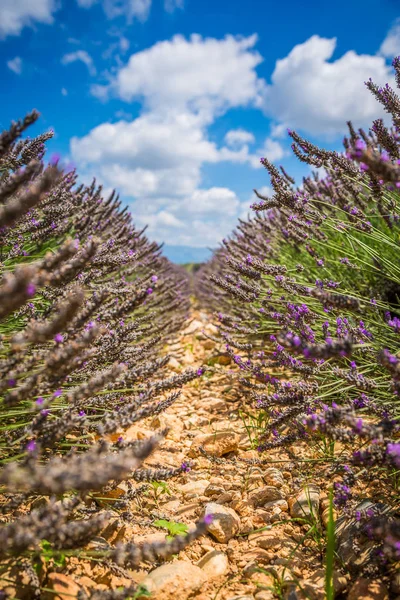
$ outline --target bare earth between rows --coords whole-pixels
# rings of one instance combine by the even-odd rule
[[[132,580],[146,586],[154,598],[162,600],[196,598],[200,600],[270,600],[276,598],[324,600],[324,573],[320,554],[312,542],[304,538],[307,528],[293,521],[293,517],[303,517],[311,502],[321,517],[322,527],[327,518],[326,474],[323,467],[310,467],[310,463],[294,463],[289,457],[295,453],[297,459],[306,456],[303,445],[293,446],[287,453],[277,448],[262,456],[263,462],[257,464],[260,454],[252,448],[252,426],[255,422],[248,415],[249,408],[244,405],[233,376],[234,367],[218,345],[202,333],[216,334],[216,330],[207,314],[194,309],[188,326],[171,341],[165,349],[172,357],[169,363],[170,371],[179,373],[188,367],[199,367],[204,364],[214,364],[214,371],[184,386],[180,397],[166,412],[131,427],[123,435],[125,440],[144,439],[158,429],[170,428],[166,438],[144,466],[149,467],[176,467],[190,460],[190,470],[162,484],[143,484],[134,482],[137,487],[144,486],[146,490],[133,501],[132,510],[136,518],[131,522],[124,521],[116,515],[101,535],[111,544],[121,541],[148,542],[165,540],[168,531],[153,525],[158,520],[186,524],[190,530],[198,519],[208,513],[215,515],[209,531],[177,556],[159,565],[121,572],[74,558],[68,560],[67,569],[50,581],[53,591],[48,598],[70,598],[82,587],[88,589],[113,589],[131,584]],[[346,578],[338,572],[335,577],[335,587],[338,593],[347,587]],[[111,509],[119,488],[101,501],[105,509]],[[299,589],[299,583],[304,595],[296,595],[294,588]],[[120,484],[120,494],[124,493],[126,484]],[[373,597],[382,600],[386,597],[384,593]]]

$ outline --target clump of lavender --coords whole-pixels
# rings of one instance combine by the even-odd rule
[[[76,170],[63,171],[54,157],[47,165],[44,161],[44,143],[52,134],[44,134],[32,140],[19,138],[25,129],[39,117],[35,111],[0,135],[0,489],[2,499],[0,510],[7,522],[0,527],[2,560],[36,556],[44,539],[60,550],[81,548],[103,528],[109,517],[87,514],[87,506],[103,493],[114,489],[123,479],[145,481],[175,476],[188,468],[148,470],[140,467],[165,434],[161,431],[151,439],[135,443],[123,441],[123,430],[140,420],[159,413],[175,401],[183,384],[199,376],[195,368],[168,379],[164,370],[169,358],[160,353],[161,347],[186,319],[189,306],[189,285],[185,273],[162,256],[159,245],[148,241],[143,232],[136,229],[128,212],[114,192],[106,199],[94,180],[90,186],[78,185]],[[143,554],[133,543],[127,549],[108,549],[102,556],[122,564],[125,556],[131,562],[175,552],[194,536]],[[115,499],[113,512],[128,517],[135,490],[130,481],[128,493]],[[19,506],[28,506],[42,495],[50,499],[50,504],[24,518],[17,517]],[[195,535],[203,531],[201,523]]]
[[[393,126],[387,129],[382,120],[376,120],[369,131],[356,131],[349,121],[349,136],[344,138],[344,152],[325,151],[290,130],[293,153],[303,162],[326,171],[323,177],[314,172],[299,188],[282,167],[278,169],[263,157],[260,161],[269,173],[273,190],[273,197],[264,197],[255,190],[259,201],[252,206],[256,216],[239,225],[199,274],[198,291],[205,298],[211,287],[211,301],[226,349],[238,367],[244,392],[255,407],[269,412],[269,427],[259,436],[258,447],[260,451],[302,440],[311,442],[316,439],[340,440],[349,451],[343,462],[357,474],[354,478],[347,476],[336,487],[336,505],[349,510],[358,501],[354,485],[368,464],[368,476],[389,479],[396,473],[400,428],[400,268],[399,264],[400,184],[400,100],[389,86],[381,88],[369,81],[366,85],[393,118]],[[400,87],[400,57],[393,62]]]

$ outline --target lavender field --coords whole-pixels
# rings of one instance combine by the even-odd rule
[[[256,162],[249,130],[230,129],[223,148],[200,136],[226,109],[241,106],[241,88],[221,74],[235,43],[245,54],[256,40],[226,36],[223,49],[208,37],[215,63],[203,79],[195,77],[186,90],[183,67],[175,83],[152,87],[152,49],[132,56],[125,69],[134,69],[132,81],[120,76],[95,93],[102,101],[120,85],[126,101],[144,60],[147,69],[140,93],[147,97],[147,112],[130,121],[127,116],[95,126],[86,136],[72,138],[69,155],[56,152],[61,137],[46,125],[46,117],[34,109],[3,127],[0,143],[0,600],[108,600],[153,598],[161,600],[400,600],[400,25],[398,21],[376,55],[347,77],[371,71],[363,85],[367,94],[350,100],[338,90],[337,105],[319,103],[308,114],[299,93],[300,126],[295,112],[280,115]],[[204,152],[214,164],[225,161],[258,169],[251,206],[243,207],[232,190],[220,185],[197,187],[201,167],[195,156]],[[11,4],[0,5],[0,40],[33,26],[30,9],[22,17]],[[290,80],[287,58],[279,60],[270,86],[251,79],[253,105],[272,94],[282,72]],[[108,18],[147,20],[151,5],[132,3],[129,15],[116,3],[100,5]],[[315,90],[331,78],[326,69],[346,60],[346,69],[362,57],[351,52],[316,71]],[[98,74],[92,60],[81,49],[61,63],[83,62],[93,78]],[[176,34],[177,62],[186,60],[190,44]],[[195,33],[189,72],[204,48]],[[290,55],[300,70],[306,44],[296,46]],[[187,96],[185,105],[164,105],[178,91]],[[169,16],[185,7],[177,0],[163,4]],[[25,63],[15,58],[7,68],[21,76]],[[53,9],[34,18],[49,25],[58,7]],[[388,75],[388,82],[373,78],[379,63]],[[338,107],[349,107],[348,120],[339,125]],[[326,146],[318,143],[317,125],[326,128]],[[138,120],[147,121],[150,133],[145,140]],[[197,84],[210,88],[205,96],[192,90]],[[170,152],[175,135],[184,148]],[[79,11],[97,3],[79,0]],[[340,148],[334,139],[345,128]],[[97,165],[100,178],[88,176]],[[260,62],[254,53],[243,58]]]

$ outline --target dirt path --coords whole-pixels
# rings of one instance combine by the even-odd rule
[[[172,371],[180,372],[189,366],[197,367],[215,361],[217,372],[203,376],[183,388],[182,395],[165,413],[134,426],[124,433],[124,439],[141,439],[151,434],[154,429],[169,427],[169,433],[157,452],[146,463],[147,467],[178,466],[189,459],[193,462],[189,471],[163,484],[145,484],[145,493],[140,493],[131,506],[136,520],[128,523],[115,517],[102,535],[110,542],[133,540],[137,542],[164,540],[167,530],[153,525],[159,519],[191,526],[208,511],[216,516],[208,535],[201,537],[177,557],[152,571],[140,570],[118,573],[77,561],[70,562],[70,573],[77,584],[104,589],[114,588],[130,583],[125,574],[152,590],[154,598],[181,600],[196,598],[200,600],[271,600],[275,598],[298,598],[291,590],[290,580],[300,581],[310,599],[324,599],[324,575],[316,545],[303,541],[305,529],[287,520],[294,514],[293,501],[312,476],[305,471],[300,474],[280,450],[268,453],[268,464],[251,464],[250,460],[261,458],[251,445],[251,420],[241,412],[240,399],[228,366],[221,367],[218,362],[227,362],[225,357],[221,357],[215,343],[204,336],[202,330],[215,335],[215,330],[207,315],[195,309],[187,327],[165,348],[173,357],[168,365]],[[317,491],[314,499],[317,512],[322,498]],[[346,583],[343,579],[336,584],[338,589]],[[207,456],[201,453],[200,446],[207,450]],[[138,488],[144,484],[133,482]]]

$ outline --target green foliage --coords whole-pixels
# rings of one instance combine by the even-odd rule
[[[325,573],[325,586],[326,600],[334,600],[333,574],[335,561],[335,527],[333,507],[333,493],[331,490],[329,500],[329,513],[327,526],[326,541]]]
[[[162,519],[156,520],[153,524],[157,527],[163,528],[167,530],[169,534],[166,537],[167,540],[172,540],[176,535],[182,536],[187,534],[188,530],[188,526],[184,523],[172,521],[169,521]]]

